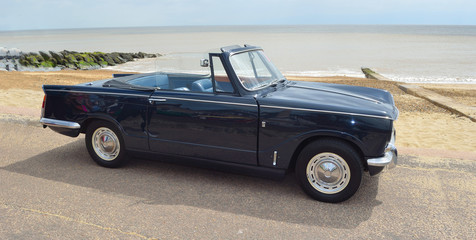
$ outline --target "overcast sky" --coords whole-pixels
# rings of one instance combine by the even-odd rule
[[[142,0],[0,0],[0,31],[9,30],[82,28],[117,27],[152,26],[209,25],[266,25],[285,24],[289,25],[310,24],[421,24],[444,25],[476,25],[476,0],[281,0]]]

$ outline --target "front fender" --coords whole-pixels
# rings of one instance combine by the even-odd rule
[[[258,157],[259,165],[269,167],[287,169],[292,161],[293,156],[309,142],[316,139],[321,138],[327,137],[341,139],[345,141],[350,143],[355,146],[362,152],[364,152],[365,146],[363,142],[355,136],[345,132],[330,130],[314,130],[300,134],[288,139],[285,141],[270,147],[266,149],[260,149],[258,153]]]

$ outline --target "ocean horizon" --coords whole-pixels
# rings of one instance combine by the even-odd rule
[[[285,75],[312,76],[342,76],[363,77],[360,67],[368,67],[393,80],[406,82],[431,83],[476,83],[476,26],[454,25],[270,25],[268,26],[198,26],[110,28],[4,31],[0,31],[0,47],[17,48],[24,52],[53,51],[69,50],[74,51],[135,52],[161,53],[167,58],[190,56],[211,51],[216,52],[220,47],[239,44],[261,45],[268,56]],[[127,67],[134,71],[174,71],[175,65],[162,66],[163,59],[159,58],[154,61],[139,61]]]

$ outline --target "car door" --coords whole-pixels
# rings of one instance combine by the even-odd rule
[[[157,90],[151,95],[148,114],[149,118],[148,123],[149,145],[151,151],[166,154],[178,155],[253,165],[257,164],[258,105],[252,96],[244,97],[238,95],[229,81],[225,74],[219,74],[218,68],[222,68],[220,55],[210,55],[212,73],[210,79],[213,83],[213,92],[175,91]],[[215,83],[215,79],[220,80]]]

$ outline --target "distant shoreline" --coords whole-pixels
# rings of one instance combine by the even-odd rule
[[[65,49],[80,52],[139,52],[158,53],[169,55],[180,53],[207,53],[211,50],[218,51],[221,46],[250,44],[262,47],[270,59],[283,73],[316,76],[341,75],[358,76],[361,66],[369,67],[394,80],[405,82],[430,82],[461,83],[476,82],[474,67],[476,60],[476,26],[400,25],[274,25],[272,26],[188,26],[82,29],[44,30],[45,31],[0,32],[0,42],[3,47],[18,48],[26,52],[48,50],[59,52]],[[166,66],[172,69],[175,66]]]
[[[357,31],[371,27],[376,30],[370,32],[382,33],[382,30],[389,31],[398,31],[403,34],[406,33],[414,33],[416,28],[422,34],[442,34],[434,31],[434,29],[446,29],[446,34],[455,34],[452,28],[474,28],[474,31],[470,31],[465,33],[458,33],[461,35],[476,35],[476,25],[452,25],[430,24],[307,24],[303,25],[289,24],[275,24],[253,25],[241,25],[190,25],[168,26],[147,26],[125,27],[109,27],[87,28],[62,28],[38,29],[0,30],[0,34],[9,33],[23,33],[34,32],[51,33],[69,31],[67,32],[84,31],[96,31],[101,32],[105,30],[115,30],[120,31],[124,30],[133,31],[145,31],[150,32],[161,31],[165,32],[176,31],[176,29],[180,29],[188,31],[192,30],[199,31],[207,30],[224,31],[237,31],[241,32],[248,31],[257,31],[262,32],[264,28],[272,32],[281,30],[285,31],[289,31],[289,29],[297,29],[294,31],[301,31],[311,29],[315,31],[325,31],[330,28],[338,28],[342,31],[348,32],[349,30]]]

